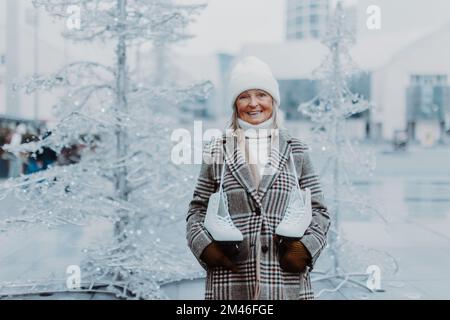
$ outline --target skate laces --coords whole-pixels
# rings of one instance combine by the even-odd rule
[[[291,198],[290,200],[287,208],[285,212],[284,218],[283,220],[287,223],[293,222],[299,220],[305,215],[306,211],[306,209],[302,201],[297,198],[292,198],[297,196],[293,193],[295,192],[299,192],[301,191],[296,188],[294,188],[291,192]]]
[[[220,210],[221,205],[223,205],[223,210],[224,210],[223,214],[219,213],[217,216],[219,222],[222,226],[231,228],[235,228],[234,224],[229,214],[228,209],[228,203],[226,195],[223,191],[223,189],[220,189],[220,199],[219,212]]]
[[[285,211],[283,221],[287,223],[293,223],[297,221],[302,219],[302,218],[306,213],[306,209],[300,187],[299,180],[295,166],[292,153],[290,157],[290,162],[293,168],[296,184],[292,189],[290,193],[289,201],[287,209]]]
[[[229,214],[228,207],[228,200],[226,195],[223,190],[223,183],[225,168],[225,160],[224,162],[221,175],[219,191],[220,198],[219,199],[219,213],[217,215],[217,219],[219,223],[221,226],[230,228],[234,229],[235,227],[233,222]],[[220,212],[221,207],[222,208],[224,212]]]
[[[287,222],[291,222],[302,219],[300,218],[305,215],[305,210],[303,209],[296,211],[295,211],[292,209],[288,208],[286,211],[285,218],[284,220]]]
[[[217,216],[218,220],[218,221],[222,226],[226,227],[235,228],[235,227],[230,217],[231,216],[222,217],[224,216]]]

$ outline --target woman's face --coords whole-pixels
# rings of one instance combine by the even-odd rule
[[[235,103],[236,105],[238,116],[241,119],[251,124],[256,125],[265,121],[272,116],[273,106],[273,100],[270,94],[265,91],[258,89],[252,89],[243,92],[238,96]]]

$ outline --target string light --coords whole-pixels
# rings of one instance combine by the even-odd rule
[[[172,231],[175,225],[184,223],[188,200],[194,183],[193,167],[174,165],[170,160],[172,144],[169,134],[178,124],[175,118],[166,115],[176,114],[181,104],[208,98],[213,83],[206,81],[184,86],[154,86],[132,79],[126,57],[126,49],[142,41],[173,43],[190,37],[185,30],[194,15],[203,9],[205,5],[177,5],[164,0],[34,0],[35,7],[43,7],[51,16],[68,19],[68,5],[78,5],[81,10],[81,29],[66,30],[65,37],[79,41],[108,41],[118,46],[114,51],[117,63],[113,66],[87,61],[72,62],[49,76],[35,75],[17,85],[16,89],[31,93],[40,90],[63,88],[68,92],[53,107],[54,114],[60,120],[46,139],[13,147],[7,146],[11,153],[32,152],[47,146],[59,153],[67,147],[79,146],[80,161],[69,165],[52,167],[48,170],[10,180],[0,185],[0,199],[14,193],[23,203],[22,213],[0,221],[0,232],[23,231],[37,224],[53,227],[70,224],[79,226],[81,221],[93,224],[99,219],[115,226],[111,241],[80,250],[85,254],[81,264],[83,275],[82,291],[107,290],[118,298],[157,299],[165,297],[161,290],[162,284],[203,275],[203,269],[193,267],[194,256],[188,251],[184,234]],[[65,285],[65,279],[33,280],[32,284],[16,285],[14,291],[7,282],[0,285],[0,293],[40,292],[44,290],[61,290]],[[187,201],[167,202],[168,193],[160,191],[163,180],[165,189]],[[158,101],[157,108],[152,101]]]
[[[342,279],[336,288],[320,290],[319,296],[325,292],[335,292],[347,282],[365,287],[365,284],[351,279],[356,274],[345,271],[357,269],[365,270],[369,265],[375,264],[380,266],[385,274],[395,274],[398,270],[398,265],[396,259],[385,252],[378,252],[348,241],[339,226],[343,213],[354,213],[366,218],[371,218],[375,215],[384,222],[388,220],[376,207],[371,205],[371,199],[357,192],[351,179],[358,174],[365,175],[373,173],[375,166],[375,156],[373,150],[362,150],[358,148],[358,143],[350,139],[346,127],[346,120],[352,116],[363,112],[367,112],[373,108],[372,104],[364,99],[361,95],[351,92],[347,83],[350,78],[360,73],[349,52],[350,47],[355,43],[355,38],[346,19],[342,5],[339,0],[334,14],[330,20],[322,42],[329,49],[329,53],[314,74],[315,78],[320,80],[320,87],[319,94],[308,102],[300,104],[298,110],[314,122],[314,143],[317,144],[322,157],[326,159],[324,169],[320,172],[324,189],[324,193],[328,198],[328,205],[332,221],[329,232],[329,241],[324,254],[328,259],[327,279],[333,278]]]

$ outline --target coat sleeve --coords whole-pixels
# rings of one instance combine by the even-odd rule
[[[325,247],[327,240],[327,235],[330,225],[330,216],[327,208],[324,202],[324,198],[319,179],[315,171],[310,158],[309,151],[305,150],[303,155],[301,175],[299,179],[301,189],[310,188],[311,192],[312,212],[312,221],[301,240],[310,253],[312,258],[311,262],[309,266],[311,271],[324,246]]]
[[[193,198],[190,202],[186,218],[186,235],[188,246],[202,267],[207,271],[207,266],[200,258],[203,251],[209,244],[214,241],[204,226],[204,221],[210,195],[216,191],[217,184],[214,178],[214,164],[209,161],[205,161],[208,156],[210,143],[205,146],[203,155],[201,168],[193,194]]]

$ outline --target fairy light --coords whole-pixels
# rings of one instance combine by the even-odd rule
[[[334,292],[348,282],[365,287],[362,283],[352,279],[355,274],[345,271],[357,268],[363,270],[369,265],[374,264],[380,265],[386,274],[395,274],[398,269],[397,260],[384,252],[377,252],[348,241],[342,233],[339,224],[343,212],[355,212],[360,215],[373,217],[375,215],[386,222],[386,217],[375,208],[371,207],[369,198],[357,192],[353,186],[352,179],[355,174],[371,175],[375,168],[375,156],[372,150],[359,150],[357,143],[350,140],[345,126],[347,118],[372,108],[371,103],[365,100],[358,94],[351,92],[347,84],[350,77],[356,75],[359,71],[349,52],[350,47],[355,43],[355,38],[346,21],[341,2],[338,2],[335,13],[328,24],[327,31],[322,41],[329,51],[323,62],[314,72],[315,78],[320,80],[320,87],[319,94],[308,102],[300,104],[298,110],[309,118],[316,124],[314,130],[314,139],[322,156],[326,159],[325,171],[320,172],[325,192],[328,198],[328,202],[332,220],[329,232],[329,242],[326,247],[327,257],[330,265],[325,274],[326,279],[343,279],[336,288],[320,290],[319,296],[325,292]]]
[[[22,201],[21,213],[0,221],[0,232],[24,231],[37,224],[53,227],[70,224],[79,226],[81,222],[93,223],[94,219],[102,219],[116,226],[124,223],[107,243],[81,249],[84,255],[82,263],[83,279],[82,291],[106,290],[120,298],[140,298],[149,299],[164,298],[160,285],[173,281],[198,277],[202,270],[193,268],[193,258],[186,246],[184,234],[171,232],[175,223],[184,221],[186,206],[194,181],[193,168],[187,166],[177,167],[170,160],[172,143],[169,132],[178,125],[175,119],[164,114],[175,114],[180,104],[206,98],[212,88],[211,82],[207,81],[185,86],[152,86],[133,79],[126,58],[126,48],[143,41],[172,43],[191,37],[184,31],[193,18],[205,5],[178,5],[162,0],[32,0],[35,6],[42,7],[52,16],[65,19],[69,17],[66,10],[69,5],[78,5],[81,9],[81,29],[67,30],[64,35],[69,39],[86,42],[95,41],[107,41],[118,44],[114,51],[117,63],[111,66],[96,62],[84,61],[74,62],[47,76],[35,75],[17,85],[15,89],[31,93],[36,91],[64,88],[67,93],[53,107],[54,114],[60,120],[46,139],[17,146],[4,146],[11,153],[32,152],[47,146],[57,152],[74,145],[84,145],[79,163],[62,166],[54,166],[47,170],[10,180],[0,185],[0,199],[13,194]],[[18,285],[14,293],[48,290],[60,290],[66,279],[34,280],[32,285]],[[165,183],[164,188],[184,201],[167,202],[167,194],[161,194],[161,180]],[[1,283],[0,295],[4,292],[12,293],[8,283]],[[151,101],[168,101],[166,105],[155,108]],[[125,86],[118,86],[119,79],[124,80]],[[118,187],[118,180],[124,185]],[[159,202],[162,196],[166,201]]]

